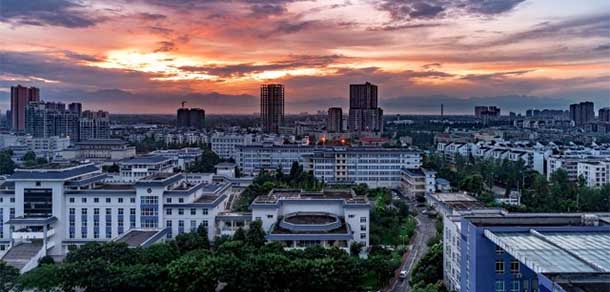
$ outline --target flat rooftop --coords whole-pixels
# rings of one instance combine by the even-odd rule
[[[102,171],[98,167],[92,164],[85,164],[81,165],[77,164],[48,164],[50,165],[39,166],[35,168],[27,169],[22,168],[16,169],[14,174],[7,178],[8,181],[21,180],[64,180],[92,173]]]
[[[258,196],[253,202],[257,204],[273,204],[280,200],[344,200],[348,203],[357,204],[357,203],[368,204],[368,199],[364,196],[356,196],[351,189],[347,189],[343,190],[339,189],[326,189],[319,192],[310,192],[294,189],[273,189],[268,195],[262,196]]]
[[[574,213],[496,213],[492,214],[482,214],[466,215],[463,217],[476,226],[558,226],[583,226],[587,225],[583,221],[583,216],[593,216],[599,218],[599,225],[608,225],[605,219],[608,215],[607,213],[594,214]]]
[[[549,232],[530,230],[530,232],[493,232],[487,229],[484,234],[490,240],[537,273],[610,273],[610,232],[605,231],[593,232]]]
[[[121,161],[120,163],[125,164],[156,164],[165,162],[171,160],[171,158],[159,155],[143,155],[145,156],[141,156],[127,159]]]

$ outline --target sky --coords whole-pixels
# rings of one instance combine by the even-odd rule
[[[84,108],[109,110],[114,113],[174,113],[184,100],[187,106],[204,108],[208,114],[255,113],[259,108],[259,85],[265,83],[283,83],[286,91],[286,113],[313,112],[335,106],[348,107],[348,84],[369,81],[379,86],[379,102],[386,114],[438,114],[443,103],[446,114],[472,114],[474,105],[498,105],[505,113],[533,108],[566,109],[570,103],[588,100],[595,102],[597,108],[610,106],[610,1],[602,0],[243,0],[0,0],[0,110],[9,106],[10,85],[40,86],[42,98],[49,101],[82,102]]]

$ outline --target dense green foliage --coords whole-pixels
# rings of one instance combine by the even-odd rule
[[[270,172],[262,172],[253,180],[252,184],[243,191],[234,206],[235,211],[247,211],[251,203],[257,196],[266,195],[274,188],[296,188],[311,191],[319,191],[325,186],[323,182],[318,181],[311,172],[307,172],[303,171],[303,167],[296,162],[294,162],[289,173],[285,175],[281,169],[279,169],[272,173]]]
[[[223,291],[361,291],[380,288],[386,285],[399,263],[399,253],[378,249],[372,252],[367,260],[349,254],[336,248],[326,249],[319,247],[287,251],[278,243],[265,244],[262,230],[258,221],[250,229],[234,237],[216,241],[213,249],[201,244],[189,245],[187,249],[176,240],[153,245],[149,247],[132,249],[121,243],[89,243],[69,253],[64,262],[59,264],[43,264],[18,278],[18,272],[0,263],[0,277],[7,273],[3,270],[12,271],[3,283],[16,283],[17,290],[52,291],[59,289],[68,291],[77,287],[92,291],[215,291],[217,287],[223,287]],[[201,236],[201,229],[193,235]]]
[[[215,165],[223,161],[217,154],[207,147],[202,147],[202,155],[196,159],[194,163],[187,168],[187,172],[210,173],[215,172]]]
[[[8,265],[3,261],[0,260],[0,292],[6,292],[11,291],[11,290],[15,284],[19,276],[19,270],[13,267]]]
[[[12,151],[8,150],[2,150],[4,151],[0,151],[0,175],[13,174],[16,167],[15,163],[14,162],[11,157],[12,157]]]
[[[448,179],[453,186],[458,186],[460,190],[464,190],[472,193],[483,202],[493,205],[493,197],[488,189],[494,184],[504,187],[507,192],[518,189],[522,191],[522,207],[504,206],[510,210],[528,212],[610,212],[610,184],[599,188],[591,188],[586,186],[583,181],[574,182],[569,181],[567,173],[561,169],[552,174],[549,180],[535,171],[528,169],[521,161],[515,162],[507,160],[488,160],[469,159],[459,156],[455,157],[455,163],[451,164],[439,155],[433,155],[425,158],[424,166],[438,171],[438,176]]]
[[[371,210],[370,217],[370,243],[373,245],[381,244],[382,245],[406,245],[411,237],[415,233],[416,224],[415,220],[409,214],[408,206],[402,200],[393,200],[389,190],[385,189],[375,189],[368,191],[369,199],[373,201],[374,206]]]

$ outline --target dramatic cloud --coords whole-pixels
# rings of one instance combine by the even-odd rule
[[[383,0],[379,5],[380,8],[387,11],[391,16],[394,21],[423,19],[427,19],[439,17],[455,13],[466,13],[476,15],[491,15],[503,13],[511,10],[526,0],[495,0],[491,1],[481,0]]]
[[[380,86],[380,102],[387,112],[437,112],[439,101],[445,104],[447,113],[470,113],[473,103],[498,104],[506,112],[519,109],[530,102],[548,100],[550,106],[565,107],[569,102],[586,99],[596,101],[596,106],[610,106],[609,67],[610,1],[588,0],[586,6],[578,1],[522,0],[116,0],[0,0],[0,108],[8,105],[8,87],[17,83],[40,87],[44,99],[83,101],[90,108],[105,108],[114,112],[172,113],[182,100],[204,108],[210,113],[252,113],[258,110],[258,88],[261,83],[272,82],[284,83],[286,90],[286,108],[288,112],[315,111],[331,106],[347,106],[349,84],[370,81]]]
[[[86,10],[86,7],[78,2],[69,0],[2,0],[0,4],[0,21],[7,22],[15,24],[43,26],[49,25],[54,26],[62,26],[70,28],[74,28],[94,26],[97,23],[106,19],[103,17],[97,17],[91,12]]]

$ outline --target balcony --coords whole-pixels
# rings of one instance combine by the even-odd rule
[[[44,231],[42,227],[36,226],[37,227],[33,227],[25,228],[12,232],[12,239],[17,240],[33,240],[40,239],[40,240],[49,238],[55,234],[55,230],[51,229],[47,230],[46,234],[46,238]]]

